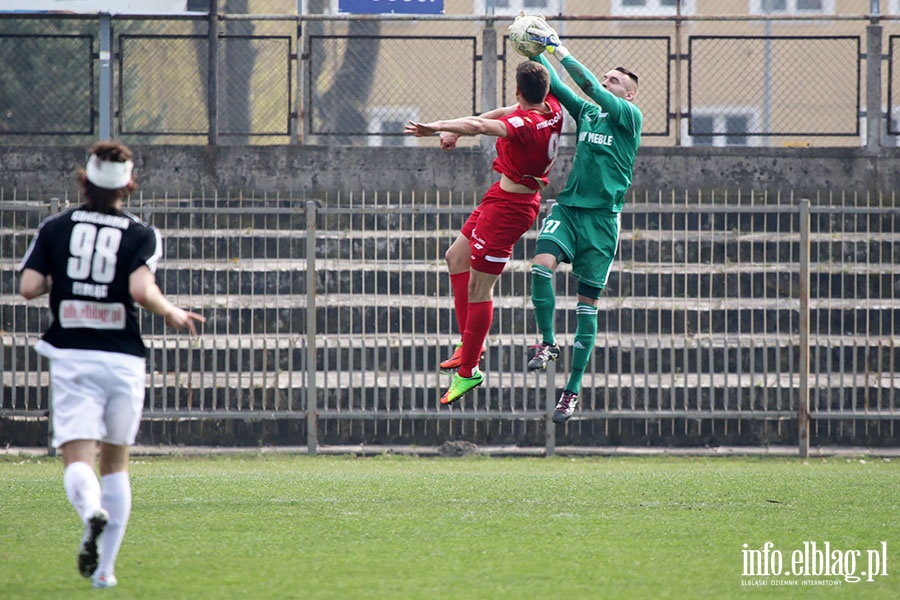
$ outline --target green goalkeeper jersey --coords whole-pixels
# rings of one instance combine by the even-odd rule
[[[642,113],[634,104],[607,91],[592,73],[571,55],[564,58],[561,63],[573,80],[593,102],[582,98],[560,80],[543,54],[533,59],[545,65],[551,76],[550,90],[573,117],[577,125],[577,140],[573,164],[565,186],[557,199],[560,204],[582,208],[599,209],[615,213],[622,211],[627,190],[631,184],[636,153],[640,143]]]

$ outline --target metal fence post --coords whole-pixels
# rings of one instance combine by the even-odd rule
[[[47,410],[47,415],[48,423],[47,428],[48,432],[47,449],[48,458],[57,456],[57,450],[53,447],[52,442],[54,433],[53,428],[53,410],[52,399],[53,401],[52,385],[48,387]],[[48,209],[50,215],[59,214],[61,203],[59,197],[52,197],[49,202]],[[45,217],[42,213],[41,220]]]
[[[303,37],[303,27],[302,22],[298,21],[296,28],[296,47],[295,51],[296,55],[295,62],[296,84],[292,94],[293,102],[291,106],[290,124],[289,128],[290,138],[290,144],[298,144],[302,141],[301,136],[302,116],[301,109],[307,105],[302,93],[303,85],[303,60],[304,56]]]
[[[810,220],[809,199],[801,199],[800,204],[800,246],[799,253],[800,263],[799,286],[799,381],[798,416],[799,454],[800,458],[807,458],[809,451],[809,380],[810,376],[809,353],[809,325],[810,319],[809,302]]]
[[[497,73],[498,54],[497,47],[497,33],[492,19],[485,24],[482,34],[482,83],[480,112],[484,113],[497,107],[498,90]],[[480,136],[480,146],[487,151],[492,150],[496,141],[492,136]]]
[[[866,57],[866,150],[873,152],[878,151],[881,145],[882,131],[882,45],[883,29],[881,25],[877,23],[877,19],[873,17],[872,24],[867,26],[866,31],[867,40]]]
[[[317,391],[316,378],[317,374],[316,277],[315,255],[316,251],[316,201],[307,201],[306,207],[306,326],[307,342],[306,346],[307,364],[306,409],[307,435],[307,448],[309,454],[315,454],[317,449],[317,426],[318,422],[317,405]]]
[[[218,59],[219,48],[218,39],[218,2],[211,2],[208,17],[208,62],[207,85],[208,135],[208,144],[213,145],[218,145]]]
[[[100,13],[99,18],[100,27],[99,32],[100,51],[99,94],[98,116],[99,132],[99,140],[108,140],[112,138],[113,128],[112,124],[114,111],[112,107],[112,73],[111,60],[112,56],[111,31],[111,17],[109,13]]]
[[[682,53],[683,35],[682,19],[676,18],[674,26],[674,106],[671,106],[672,102],[671,98],[667,99],[667,106],[671,108],[674,119],[674,143],[676,147],[682,146],[682,121],[685,115],[682,112],[682,81],[683,63],[685,59]],[[679,18],[681,8],[680,3],[676,5]]]
[[[552,420],[552,415],[556,405],[556,390],[555,386],[556,378],[556,366],[555,362],[550,362],[547,367],[546,372],[546,386],[544,391],[545,397],[545,456],[551,456],[555,455],[556,449],[556,425]]]

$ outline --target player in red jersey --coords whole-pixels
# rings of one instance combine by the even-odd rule
[[[501,177],[485,194],[477,208],[471,214],[445,256],[450,275],[457,321],[463,339],[451,358],[440,364],[443,369],[459,368],[451,384],[441,398],[441,404],[450,404],[484,382],[484,376],[477,367],[493,318],[493,287],[511,256],[514,244],[534,223],[540,208],[540,191],[548,184],[548,176],[556,158],[563,124],[563,114],[559,101],[549,93],[549,72],[541,65],[528,60],[518,65],[516,73],[516,105],[499,108],[481,115],[425,123],[409,122],[404,132],[422,138],[442,131],[441,146],[447,150],[454,148],[459,135],[489,135],[497,137],[496,147],[497,155],[492,167]]]

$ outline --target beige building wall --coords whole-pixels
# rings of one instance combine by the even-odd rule
[[[565,39],[572,52],[598,75],[619,63],[639,73],[643,79],[637,103],[645,112],[645,145],[671,145],[678,140],[692,144],[688,120],[671,118],[678,112],[700,116],[723,128],[725,121],[749,123],[752,133],[771,132],[773,136],[714,136],[716,145],[860,145],[859,132],[865,127],[856,120],[857,107],[866,105],[863,64],[858,55],[866,52],[866,29],[870,0],[823,0],[821,13],[798,13],[796,0],[784,0],[785,11],[776,13],[780,21],[751,18],[763,16],[763,0],[683,0],[683,21],[678,27],[673,20],[659,20],[659,16],[673,14],[671,9],[660,8],[659,0],[648,0],[646,9],[628,9],[615,0],[546,0],[545,14]],[[446,0],[447,13],[477,12],[485,3],[480,0]],[[900,2],[881,0],[880,10],[888,16],[900,13]],[[747,38],[739,40],[695,40],[693,48],[688,44],[691,36],[729,36]],[[596,17],[579,20],[551,18],[562,7],[563,14]],[[681,55],[681,60],[667,60],[663,41],[648,38],[667,38],[671,55]],[[885,47],[896,22],[886,22]],[[775,38],[816,37],[808,40],[774,39],[767,43],[762,36]],[[506,80],[505,98],[512,98],[514,87]],[[516,0],[506,0],[511,12],[518,8]],[[498,19],[496,26],[501,32],[505,21]],[[706,144],[710,140],[704,136],[697,141]],[[820,132],[834,132],[841,135],[824,135]]]
[[[866,52],[869,0],[822,0],[827,18],[796,19],[789,11],[781,21],[750,20],[762,0],[684,0],[684,19],[680,24],[660,17],[659,0],[649,0],[646,11],[626,11],[618,0],[547,0],[547,15],[577,57],[598,76],[618,64],[640,73],[641,85],[636,102],[645,115],[644,146],[670,146],[678,144],[860,146],[865,124],[856,114],[866,104],[864,63],[857,54]],[[429,120],[467,114],[481,111],[496,105],[514,103],[514,67],[522,59],[503,45],[511,14],[499,14],[490,24],[473,18],[484,11],[485,0],[445,0],[446,15],[457,20],[387,20],[380,22],[380,36],[420,36],[427,40],[407,44],[385,39],[373,64],[375,88],[367,110],[373,120],[383,119],[393,127],[407,118]],[[280,45],[260,41],[260,54],[251,80],[254,129],[276,131],[284,127],[281,106],[288,101]],[[481,57],[486,26],[495,28],[501,60],[497,64],[498,95],[492,103],[481,100],[482,62],[473,63],[468,46],[427,39],[451,36],[474,38],[476,53]],[[159,43],[155,49],[170,67],[166,79],[178,74],[179,98],[206,111],[195,58],[171,55],[179,49]],[[329,88],[346,56],[346,44],[337,42],[332,51],[311,57],[320,76],[311,84],[320,94]],[[149,106],[171,106],[160,118],[173,120],[186,113],[173,104],[169,86],[152,84],[142,96]],[[886,14],[883,53],[890,51],[891,36],[900,36],[900,0],[881,0],[880,9]],[[249,13],[297,15],[296,0],[249,0]],[[254,34],[289,36],[297,53],[296,21],[255,21]],[[753,132],[770,131],[772,136],[698,136],[698,123],[719,128],[748,124]],[[347,35],[347,20],[300,24],[305,35],[314,30],[323,35]],[[166,33],[192,33],[187,22],[172,22]],[[826,40],[775,39],[767,44],[760,36],[790,37],[813,36]],[[303,113],[302,88],[294,88],[292,103]],[[887,63],[883,64],[883,99],[888,99]],[[135,27],[135,32],[148,32],[160,22],[148,22]],[[582,20],[552,18],[563,7],[565,15],[581,15]],[[253,143],[286,143],[282,138],[256,138]],[[433,140],[403,139],[407,145],[429,145]],[[513,13],[523,0],[504,0]],[[696,36],[730,36],[742,39],[700,39]],[[837,132],[842,135],[810,135],[819,131]],[[784,0],[789,9],[797,0]]]

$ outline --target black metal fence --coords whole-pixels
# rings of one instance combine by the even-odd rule
[[[494,320],[484,359],[485,384],[452,407],[441,406],[437,399],[450,380],[436,368],[458,341],[451,290],[442,257],[468,213],[470,198],[444,195],[370,194],[324,205],[287,198],[134,198],[129,208],[161,229],[166,256],[156,277],[173,301],[207,316],[198,339],[171,332],[158,317],[143,313],[142,328],[149,350],[145,419],[159,423],[274,420],[291,424],[291,444],[392,443],[431,445],[447,439],[466,439],[478,443],[529,446],[666,445],[799,445],[896,445],[900,403],[900,211],[881,198],[821,197],[807,203],[789,196],[731,195],[631,195],[624,213],[620,255],[599,308],[596,346],[583,382],[578,412],[565,427],[555,427],[548,418],[568,376],[568,357],[574,338],[575,281],[563,266],[553,279],[558,293],[556,331],[564,356],[545,373],[528,374],[526,348],[539,340],[532,312],[529,282],[536,230],[525,234],[497,285]],[[49,407],[48,364],[30,349],[49,321],[46,298],[26,303],[17,293],[16,269],[40,217],[62,207],[33,202],[11,203],[0,215],[0,419],[44,419]]]
[[[112,136],[143,143],[418,145],[429,142],[402,136],[402,125],[409,119],[427,120],[481,112],[514,101],[513,65],[523,58],[513,52],[505,35],[509,17],[464,16],[424,17],[414,20],[389,14],[357,20],[346,16],[245,16],[111,17],[111,49],[101,49],[100,19],[91,16],[0,14],[0,144],[89,144],[108,121]],[[899,21],[893,16],[837,16],[808,22],[764,15],[755,17],[556,17],[550,22],[566,33],[566,45],[597,75],[620,63],[641,74],[641,86],[636,102],[644,113],[644,145],[766,146],[773,145],[894,146],[900,118],[894,74]],[[103,65],[109,64],[111,90],[104,90]]]

